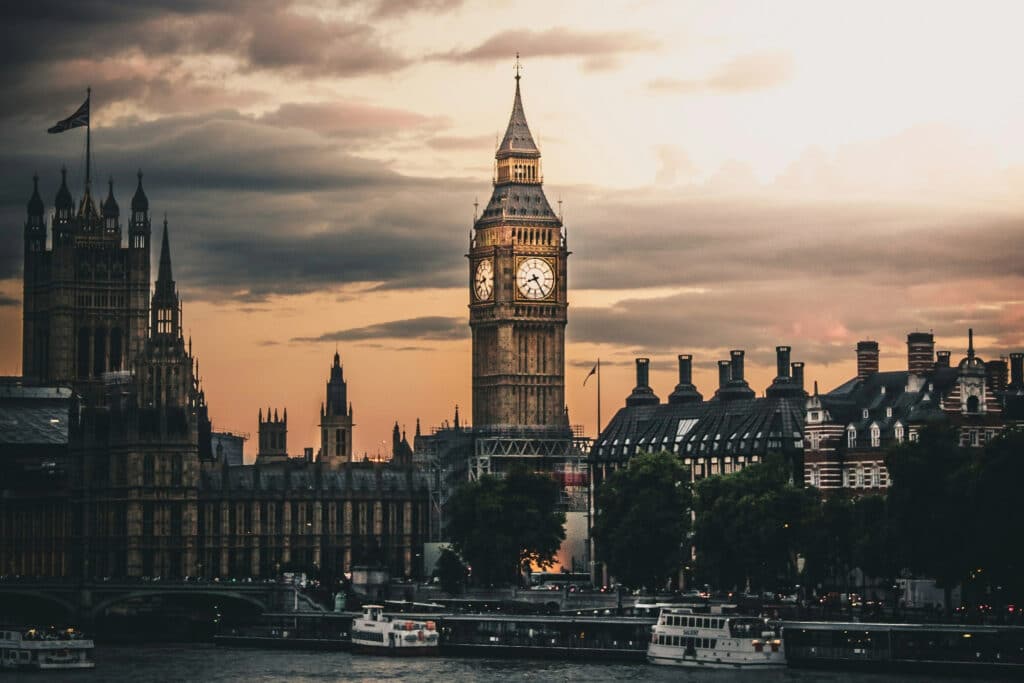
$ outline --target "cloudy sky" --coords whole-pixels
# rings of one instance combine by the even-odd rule
[[[571,248],[567,397],[572,422],[596,428],[594,386],[580,386],[595,358],[602,358],[605,421],[631,389],[633,357],[651,356],[655,391],[663,397],[672,390],[675,353],[694,353],[697,383],[706,396],[715,390],[714,362],[735,347],[748,351],[748,375],[759,392],[771,380],[775,344],[790,344],[812,380],[829,388],[852,374],[856,340],[879,340],[884,368],[904,367],[906,332],[934,329],[939,347],[963,354],[967,326],[974,326],[984,358],[1024,348],[1024,94],[1016,72],[1024,61],[1024,5],[1013,2],[580,2],[389,0],[364,2],[35,0],[1,10],[0,168],[0,374],[20,374],[21,231],[34,170],[49,210],[65,162],[77,195],[84,175],[84,131],[47,135],[44,129],[79,106],[87,84],[93,87],[95,177],[113,176],[120,206],[127,207],[140,166],[154,216],[169,215],[174,268],[216,428],[255,433],[259,406],[289,407],[291,451],[316,444],[317,413],[334,348],[341,352],[355,413],[355,451],[377,453],[396,420],[412,433],[417,416],[428,431],[471,400],[466,253],[475,200],[489,197],[495,136],[503,131],[512,105],[514,53],[521,52],[526,114],[543,150],[547,197],[562,202]]]

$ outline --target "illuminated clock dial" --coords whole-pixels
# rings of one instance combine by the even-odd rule
[[[493,268],[491,259],[485,259],[478,262],[474,277],[474,290],[477,300],[486,300],[490,299],[493,293]]]
[[[517,284],[519,291],[524,298],[536,300],[548,297],[553,290],[555,279],[551,264],[544,259],[534,257],[525,259],[520,263],[517,273]]]

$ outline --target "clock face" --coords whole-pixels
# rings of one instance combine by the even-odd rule
[[[550,295],[553,289],[555,281],[554,274],[551,264],[545,259],[534,257],[523,260],[520,264],[517,273],[517,284],[519,291],[524,298],[534,300],[544,299]]]
[[[485,259],[478,262],[474,276],[473,287],[477,300],[486,300],[490,299],[493,293],[493,268],[491,259]]]

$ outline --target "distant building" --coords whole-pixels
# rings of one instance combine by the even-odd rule
[[[351,463],[352,412],[336,353],[321,422],[325,434],[320,456],[287,457],[287,412],[259,414],[259,451],[256,465],[242,465],[240,436],[213,433],[190,341],[182,337],[181,306],[172,274],[168,223],[164,219],[158,276],[149,302],[149,208],[140,177],[134,199],[127,247],[123,247],[113,189],[98,213],[87,190],[75,214],[65,176],[57,197],[50,249],[36,180],[25,225],[25,377],[0,383],[0,574],[78,578],[114,577],[275,576],[283,566],[296,565],[337,575],[358,564],[384,567],[393,575],[416,575],[429,522],[429,481],[411,465]]]
[[[1012,374],[1007,383],[1007,363],[1004,359],[986,362],[976,355],[973,343],[973,331],[969,331],[967,354],[954,368],[950,363],[951,351],[935,352],[933,334],[916,332],[908,335],[907,370],[879,372],[879,346],[875,341],[860,342],[857,347],[858,375],[825,394],[814,393],[807,401],[805,420],[806,445],[804,457],[804,482],[827,492],[842,489],[859,494],[883,491],[891,484],[884,460],[887,448],[895,444],[917,440],[920,431],[930,425],[948,425],[962,446],[982,447],[1007,427],[1019,424],[1024,385],[1021,369],[1022,353],[1011,354]]]
[[[229,466],[238,466],[244,464],[244,457],[243,459],[245,437],[228,432],[213,432],[211,435],[211,450],[213,458],[216,462],[221,462]]]
[[[692,355],[678,355],[679,381],[665,403],[661,402],[649,385],[649,359],[637,358],[637,384],[621,409],[613,417],[594,443],[591,453],[594,486],[598,487],[614,470],[626,465],[631,458],[640,453],[666,451],[676,454],[690,469],[692,480],[735,472],[774,453],[785,457],[797,482],[802,478],[803,425],[802,420],[806,395],[803,384],[803,362],[790,363],[790,346],[779,346],[777,350],[777,375],[762,397],[757,397],[745,379],[745,353],[741,350],[732,350],[729,360],[719,360],[719,387],[707,401],[692,383]]]

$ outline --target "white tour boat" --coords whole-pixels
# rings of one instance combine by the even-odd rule
[[[784,667],[786,663],[781,636],[781,625],[762,618],[736,616],[721,614],[696,613],[692,608],[666,607],[661,610],[657,623],[652,628],[652,638],[648,647],[647,658],[650,663],[688,667],[719,668],[761,668]]]
[[[27,669],[48,670],[71,669],[90,669],[95,667],[93,640],[84,637],[74,629],[50,630],[0,628],[0,669]]]
[[[434,621],[403,617],[406,615],[384,615],[382,605],[365,605],[363,609],[363,615],[353,619],[351,637],[354,651],[370,654],[376,654],[410,656],[420,656],[438,654],[439,635]]]

